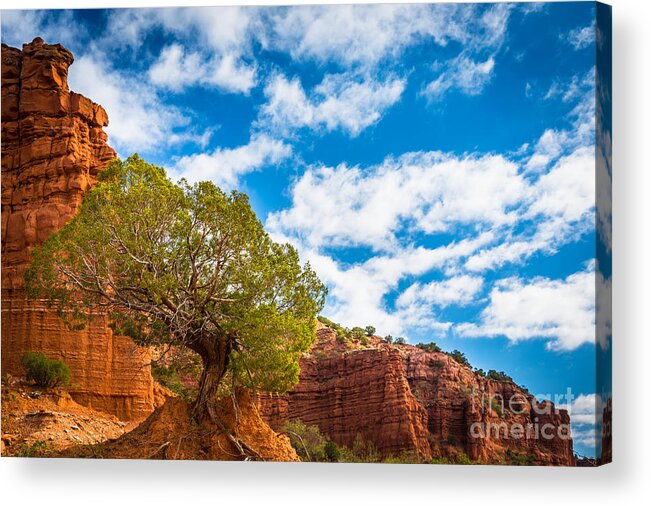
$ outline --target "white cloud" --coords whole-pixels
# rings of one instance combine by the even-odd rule
[[[463,337],[487,337],[504,336],[514,342],[541,338],[548,339],[547,348],[558,350],[572,350],[585,343],[595,343],[595,274],[593,266],[585,270],[571,275],[564,279],[536,278],[532,280],[525,280],[518,278],[507,278],[496,283],[489,295],[490,302],[482,312],[478,323],[466,323],[457,325],[455,329]]]
[[[335,61],[344,66],[376,64],[387,57],[396,57],[410,44],[427,37],[444,46],[450,39],[459,40],[467,36],[463,22],[468,19],[468,10],[452,5],[429,6],[423,5],[373,5],[302,6],[276,10],[270,14],[270,30],[266,44],[270,47],[289,52],[295,59],[309,59],[321,62]]]
[[[265,135],[256,135],[251,138],[248,144],[234,148],[218,148],[211,153],[201,153],[184,156],[179,159],[171,171],[174,178],[185,178],[189,183],[205,180],[211,180],[219,186],[228,189],[236,187],[240,177],[265,166],[277,164],[289,157],[293,151],[290,146],[279,140],[271,138]]]
[[[463,54],[444,65],[438,78],[428,84],[423,91],[424,95],[433,100],[439,100],[451,89],[457,89],[468,95],[479,95],[492,78],[495,64],[495,60],[492,56],[483,61],[476,61]]]
[[[573,398],[571,404],[559,404],[555,407],[559,409],[566,409],[571,418],[571,423],[579,425],[584,424],[595,425],[602,421],[603,407],[603,403],[600,395],[592,393],[590,394],[581,394]]]
[[[589,46],[595,42],[596,32],[596,27],[594,21],[590,25],[583,27],[578,27],[572,30],[566,35],[562,35],[561,38],[566,40],[575,50],[583,49]]]
[[[568,155],[563,157],[553,166],[551,170],[540,177],[535,184],[535,199],[526,215],[531,216],[541,215],[556,218],[566,223],[570,223],[588,218],[592,219],[595,202],[595,160],[593,147],[581,147]]]
[[[189,126],[191,118],[180,109],[162,102],[154,90],[136,76],[126,74],[111,68],[109,64],[93,55],[87,54],[76,59],[69,72],[70,88],[101,104],[107,111],[110,123],[106,130],[109,136],[109,142],[123,156],[136,152],[151,152],[160,147],[189,142],[201,144],[205,141],[205,135],[194,133]]]
[[[257,20],[257,10],[238,7],[226,7],[212,8],[194,7],[190,8],[152,9],[123,9],[111,11],[107,24],[107,30],[100,44],[113,45],[119,50],[129,47],[133,53],[142,45],[147,35],[156,29],[175,37],[175,42],[163,47],[157,59],[151,66],[148,73],[152,84],[177,92],[192,84],[218,88],[227,92],[248,93],[256,83],[256,68],[251,56],[251,46]]]
[[[414,306],[425,306],[425,311],[430,311],[434,307],[445,307],[451,305],[466,305],[474,301],[476,296],[480,293],[483,286],[483,278],[476,276],[462,275],[439,281],[433,281],[425,284],[415,283],[409,286],[397,299],[396,304],[397,308],[406,308]]]
[[[178,92],[190,85],[216,86],[226,91],[233,92],[248,93],[255,83],[255,69],[237,62],[233,56],[229,54],[206,61],[204,56],[197,52],[187,53],[181,45],[174,43],[164,48],[158,59],[150,68],[148,72],[149,78],[154,85]]]
[[[598,447],[601,442],[601,426],[603,415],[604,402],[602,398],[599,394],[590,393],[592,394],[581,394],[573,399],[570,404],[559,404],[556,408],[565,409],[569,412],[572,428],[572,438],[575,445],[580,444],[590,448]]]
[[[322,82],[316,86],[308,98],[298,78],[289,79],[279,74],[272,77],[265,88],[267,103],[262,106],[258,126],[286,133],[292,130],[306,127],[316,130],[330,131],[340,128],[347,132],[353,137],[380,119],[383,112],[399,100],[405,87],[405,80],[397,78],[389,78],[383,83],[366,78],[344,74],[326,75]]]
[[[529,190],[524,179],[518,175],[518,166],[498,155],[459,158],[434,152],[406,154],[397,159],[389,158],[381,165],[369,167],[349,167],[343,164],[337,167],[309,167],[291,189],[292,207],[270,215],[267,220],[268,229],[300,239],[312,247],[351,245],[365,245],[377,250],[393,249],[397,243],[396,233],[404,229],[431,234],[451,231],[458,225],[471,225],[490,229],[514,222],[516,218],[515,209]]]
[[[3,10],[1,14],[1,22],[2,42],[21,49],[24,43],[30,43],[35,37],[40,37],[47,43],[60,43],[71,50],[84,41],[88,34],[84,27],[76,22],[71,11],[62,10],[49,12],[47,16],[44,10]]]
[[[429,298],[414,304],[407,304],[405,299],[394,308],[389,307],[385,299],[386,294],[396,289],[400,281],[408,277],[418,276],[435,268],[440,268],[462,256],[468,255],[486,241],[486,236],[477,239],[461,241],[432,249],[422,247],[402,249],[388,254],[375,256],[362,263],[344,267],[332,258],[313,249],[305,249],[299,246],[301,257],[309,261],[322,280],[329,286],[328,304],[323,312],[336,321],[348,326],[354,326],[363,323],[373,324],[381,333],[399,335],[410,329],[424,328],[433,333],[445,333],[451,326],[451,322],[439,321],[432,311],[432,305],[442,306],[453,303],[455,297],[457,303],[464,303],[469,294],[477,289],[478,280],[458,279],[443,280],[438,289],[431,287],[428,292]],[[438,302],[433,299],[437,290],[440,296]]]

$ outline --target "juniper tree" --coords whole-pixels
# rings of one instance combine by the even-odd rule
[[[47,299],[71,328],[83,328],[98,310],[107,314],[116,332],[129,336],[142,345],[172,344],[187,347],[201,357],[203,368],[193,411],[195,419],[216,418],[215,402],[217,391],[228,371],[240,385],[272,391],[285,391],[298,381],[298,359],[311,345],[315,336],[315,317],[323,306],[326,290],[309,265],[301,266],[297,252],[292,246],[272,241],[253,211],[245,194],[235,191],[227,194],[209,182],[175,184],[167,176],[164,169],[151,165],[135,155],[125,161],[115,160],[100,174],[98,184],[86,194],[79,213],[68,223],[33,251],[31,264],[25,276],[28,295]]]

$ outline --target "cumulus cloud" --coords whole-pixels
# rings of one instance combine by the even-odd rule
[[[184,178],[191,183],[204,180],[210,180],[222,188],[229,189],[235,188],[241,176],[269,165],[274,165],[280,163],[291,155],[293,148],[282,141],[263,135],[254,135],[248,144],[233,148],[218,148],[210,153],[200,153],[184,156],[178,159],[172,170],[173,178]]]
[[[449,305],[466,305],[474,301],[476,296],[480,293],[483,285],[483,278],[477,276],[462,275],[439,281],[433,281],[425,284],[415,283],[409,286],[398,298],[396,304],[397,308],[405,308],[415,306],[424,306],[426,311],[431,311],[431,307],[445,307]]]
[[[164,48],[156,61],[149,69],[148,73],[150,81],[157,86],[178,92],[191,85],[215,86],[230,92],[248,93],[255,83],[255,70],[236,61],[233,55],[229,54],[206,61],[201,53],[195,52],[187,53],[181,44],[174,43]]]
[[[580,444],[590,448],[594,448],[599,446],[601,442],[601,426],[603,414],[603,410],[605,402],[599,394],[589,393],[591,394],[582,394],[572,399],[571,403],[561,404],[557,405],[558,408],[567,410],[570,416],[572,428],[572,436],[574,444]]]
[[[111,145],[115,147],[122,157],[137,151],[143,153],[151,152],[162,145],[166,146],[190,142],[202,145],[206,142],[205,132],[196,132],[190,127],[191,117],[185,112],[174,106],[164,103],[150,87],[137,76],[121,72],[111,68],[110,64],[95,55],[87,54],[76,59],[69,72],[69,82],[71,89],[81,93],[102,105],[107,111],[110,123],[106,129]]]
[[[408,329],[422,328],[434,335],[446,333],[452,324],[446,321],[441,321],[432,310],[433,305],[439,307],[455,303],[465,304],[470,292],[476,292],[478,280],[454,279],[442,281],[439,287],[430,286],[426,297],[413,304],[404,299],[392,308],[386,304],[385,295],[396,289],[400,281],[408,277],[419,276],[435,268],[440,268],[460,257],[470,254],[486,242],[487,236],[474,239],[466,239],[436,248],[407,247],[391,253],[375,256],[361,263],[348,266],[342,264],[331,257],[316,250],[299,245],[301,257],[309,261],[320,277],[330,288],[325,314],[345,325],[352,326],[365,322],[371,323],[384,333],[401,334]],[[442,296],[440,300],[434,300],[437,295]],[[284,238],[275,236],[279,241]]]
[[[215,8],[195,7],[187,8],[145,9],[120,9],[110,11],[102,43],[119,51],[129,47],[131,54],[142,45],[150,33],[157,30],[174,37],[174,42],[163,47],[155,62],[151,64],[148,73],[151,83],[162,88],[179,92],[192,85],[215,87],[227,92],[248,93],[256,83],[256,66],[252,60],[251,49],[255,25],[258,21],[257,10],[234,6]]]
[[[595,281],[594,265],[585,270],[575,273],[563,279],[536,278],[527,281],[517,277],[504,279],[495,284],[489,295],[489,304],[481,313],[479,322],[459,324],[455,328],[462,337],[488,337],[503,336],[514,342],[543,338],[548,340],[547,344],[548,348],[558,350],[572,350],[585,343],[595,343]]]
[[[334,167],[317,166],[308,168],[291,189],[292,207],[272,214],[267,218],[267,226],[272,230],[296,237],[315,247],[357,244],[370,247],[375,250],[393,249],[397,242],[396,234],[404,229],[431,234],[451,231],[458,224],[472,224],[489,229],[513,222],[516,218],[515,209],[529,190],[524,179],[518,175],[518,166],[499,155],[457,157],[436,152],[406,154],[396,159],[390,158],[380,165],[368,167],[350,167],[344,164]]]
[[[76,23],[72,12],[67,10],[52,11],[48,12],[41,10],[3,10],[1,18],[2,38],[3,42],[15,47],[21,48],[24,43],[30,42],[36,37],[40,37],[49,43],[63,43],[67,48],[72,49],[86,41],[88,33],[84,26]]]
[[[264,90],[267,101],[261,108],[258,126],[282,132],[286,134],[292,130],[306,127],[315,130],[331,131],[340,128],[354,137],[358,135],[361,131],[379,120],[383,112],[399,100],[405,87],[405,79],[390,78],[383,82],[376,81],[368,78],[343,74],[327,74],[322,82],[316,86],[308,98],[298,78],[289,79],[279,74],[271,78]]]
[[[290,53],[295,59],[314,60],[321,63],[332,61],[347,67],[355,65],[374,65],[387,58],[399,56],[406,47],[416,42],[431,39],[443,46],[450,40],[464,40],[470,37],[466,24],[471,21],[476,9],[470,7],[447,4],[433,6],[384,4],[376,5],[300,6],[272,11],[269,16],[269,31],[266,42],[266,46]]]

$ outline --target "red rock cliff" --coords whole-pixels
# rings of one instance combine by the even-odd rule
[[[300,380],[295,389],[283,396],[261,395],[259,403],[265,418],[274,429],[280,429],[286,420],[299,419],[308,425],[315,424],[336,443],[350,447],[357,434],[372,442],[384,456],[408,452],[426,459],[433,457],[448,457],[454,459],[462,452],[472,460],[487,463],[512,462],[549,465],[574,465],[572,440],[559,435],[559,431],[569,427],[569,416],[565,410],[556,410],[552,403],[537,403],[532,396],[510,381],[495,381],[479,376],[444,353],[424,351],[410,345],[392,346],[375,337],[371,337],[367,346],[337,342],[335,332],[328,328],[319,326],[317,341],[310,352],[302,358]],[[520,426],[524,429],[522,437],[514,437],[511,429]],[[546,425],[550,438],[540,436],[540,429]]]
[[[47,310],[42,302],[27,299],[23,290],[23,277],[31,249],[65,224],[78,210],[85,192],[95,183],[97,175],[116,154],[107,144],[107,136],[103,129],[109,122],[104,109],[87,98],[69,90],[67,82],[68,68],[73,62],[73,55],[61,45],[48,45],[38,38],[21,50],[2,45],[2,372],[21,376],[20,358],[26,350],[42,350],[49,356],[63,358],[71,368],[73,390],[71,394],[78,402],[126,419],[143,417],[154,409],[158,390],[145,363],[148,356],[128,338],[114,335],[104,319],[98,319],[83,331],[70,332],[54,313]]]

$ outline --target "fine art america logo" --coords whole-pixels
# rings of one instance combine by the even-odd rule
[[[483,415],[491,411],[500,417],[501,421],[495,421],[482,416],[480,421],[473,422],[470,427],[470,435],[474,438],[501,439],[540,439],[549,440],[556,439],[567,440],[571,439],[570,423],[560,423],[554,416],[561,405],[569,410],[574,397],[569,387],[566,393],[554,395],[554,403],[547,401],[537,401],[535,396],[526,396],[521,393],[514,393],[508,398],[498,393],[490,393],[473,389],[471,397],[471,413]],[[551,394],[538,397],[549,399],[553,396]],[[513,416],[506,416],[509,412]]]

